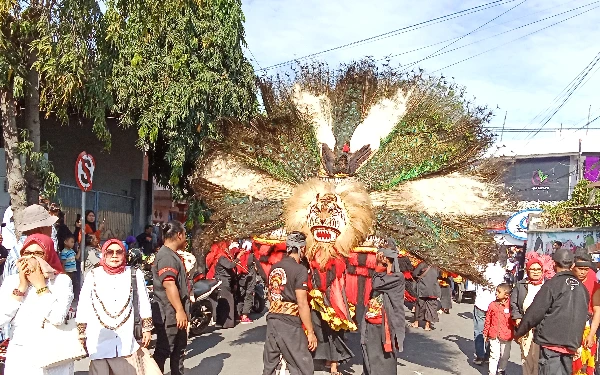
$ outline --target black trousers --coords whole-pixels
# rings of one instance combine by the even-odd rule
[[[219,293],[216,311],[216,323],[226,329],[235,327],[235,311],[234,296],[231,289],[229,285],[222,284],[219,290]]]
[[[244,276],[240,277],[239,281],[240,295],[241,299],[243,302],[243,306],[241,310],[242,315],[246,315],[250,314],[252,308],[254,303],[254,296],[256,284],[256,274],[249,274]]]
[[[565,354],[561,353],[541,347],[540,349],[539,370],[539,375],[571,375],[572,373],[573,355]]]
[[[267,318],[267,331],[263,357],[264,368],[263,375],[274,375],[280,362],[280,355],[286,362],[290,375],[314,375],[314,365],[312,356],[308,348],[308,342],[305,334],[301,326],[292,325],[277,319],[271,319]]]
[[[155,324],[155,328],[157,336],[156,349],[153,357],[161,371],[163,374],[166,360],[169,357],[170,363],[171,375],[184,375],[184,368],[185,350],[187,346],[187,330],[179,330],[174,316],[167,316],[164,325]]]
[[[372,324],[365,321],[364,335],[366,336],[361,339],[365,342],[361,345],[363,356],[363,375],[397,375],[397,359],[395,349],[391,352],[385,352],[383,344],[382,330],[381,325]]]

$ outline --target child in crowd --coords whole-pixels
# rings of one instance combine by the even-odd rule
[[[74,235],[67,235],[64,240],[64,247],[60,254],[61,261],[64,269],[65,273],[70,276],[73,285],[73,289],[76,296],[78,295],[79,285],[79,280],[77,270],[77,266],[76,262],[80,259],[80,251],[75,252],[74,248],[75,244],[75,239]]]
[[[489,375],[504,375],[510,355],[511,342],[513,339],[513,331],[514,325],[509,311],[511,288],[509,284],[503,283],[498,286],[496,290],[496,300],[490,304],[486,315],[483,334],[485,340],[490,343]]]

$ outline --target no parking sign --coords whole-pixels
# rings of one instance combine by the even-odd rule
[[[75,168],[75,176],[77,184],[82,191],[85,192],[92,190],[93,176],[95,168],[95,161],[92,155],[88,154],[84,151],[80,153],[76,161]]]

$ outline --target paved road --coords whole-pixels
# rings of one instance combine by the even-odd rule
[[[447,374],[474,375],[487,374],[487,367],[471,366],[469,362],[474,351],[472,316],[472,304],[455,304],[450,315],[442,315],[434,331],[426,332],[421,329],[407,329],[405,348],[398,361],[398,374],[430,375]],[[262,373],[262,353],[266,329],[265,317],[263,316],[250,325],[241,325],[229,330],[216,330],[193,339],[188,346],[186,365],[186,374],[195,375],[250,375]],[[348,334],[349,344],[356,356],[349,364],[344,365],[340,368],[344,374],[362,374],[361,358],[358,334]],[[510,362],[507,371],[510,375],[520,373],[520,356],[518,346],[513,343]],[[87,375],[88,362],[82,361],[76,364],[76,375]],[[319,375],[328,373],[322,371],[316,371]],[[317,366],[317,370],[323,370],[323,367]]]

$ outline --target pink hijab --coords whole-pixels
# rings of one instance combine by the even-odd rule
[[[126,263],[126,253],[125,255],[126,250],[121,240],[113,239],[108,239],[104,244],[101,249],[102,253],[102,258],[100,261],[100,265],[103,267],[104,271],[110,275],[120,274],[125,271]],[[109,245],[110,246],[114,244],[117,244],[123,250],[123,254],[121,257],[121,262],[119,266],[113,267],[106,263],[106,259],[111,256],[112,256],[113,252],[108,250]]]

